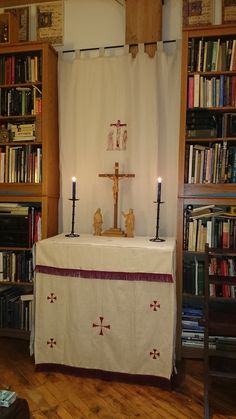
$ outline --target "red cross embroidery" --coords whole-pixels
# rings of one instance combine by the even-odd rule
[[[47,346],[48,344],[50,348],[53,348],[56,344],[56,340],[55,342],[54,338],[50,338],[47,342]]]
[[[150,352],[150,356],[154,359],[157,359],[157,357],[160,357],[160,353],[157,349],[153,349],[153,352]]]
[[[150,304],[150,308],[153,308],[153,311],[157,311],[158,308],[160,308],[160,303],[156,300],[154,300],[153,303]]]
[[[103,328],[109,329],[111,328],[110,325],[103,325],[103,323],[104,317],[99,317],[101,323],[100,325],[93,323],[92,327],[100,327],[100,331],[99,335],[103,335]]]
[[[56,295],[54,293],[50,293],[48,297],[47,295],[47,301],[48,299],[50,303],[54,303],[57,299]]]

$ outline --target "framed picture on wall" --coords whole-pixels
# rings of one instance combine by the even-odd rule
[[[46,41],[55,44],[59,45],[63,44],[64,19],[64,1],[55,1],[57,2],[44,3],[37,5],[37,9],[36,13],[37,13],[36,19],[37,23],[36,22],[37,30],[37,41]]]
[[[203,26],[207,25],[212,24],[213,20],[213,0],[183,0],[183,28],[196,26]]]
[[[235,23],[236,21],[236,0],[222,0],[222,24]]]
[[[10,13],[15,14],[18,20],[19,24],[19,38],[18,38],[20,42],[28,41],[29,39],[29,7],[19,7],[17,8],[8,8],[4,9],[5,14],[6,13]]]

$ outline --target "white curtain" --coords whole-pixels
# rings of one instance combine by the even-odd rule
[[[157,193],[157,177],[161,175],[158,154],[160,146],[160,102],[158,98],[163,92],[162,80],[158,79],[160,64],[158,60],[164,60],[165,64],[171,66],[174,62],[166,59],[162,52],[153,58],[148,57],[141,44],[136,59],[129,54],[126,47],[118,50],[100,50],[98,54],[77,52],[70,60],[66,53],[59,58],[60,159],[61,180],[60,217],[60,232],[71,232],[71,180],[74,175],[77,181],[77,199],[75,217],[75,233],[93,233],[93,216],[97,208],[101,208],[103,219],[103,230],[108,229],[114,225],[113,213],[114,205],[112,190],[112,181],[98,175],[104,173],[114,173],[115,162],[119,163],[120,173],[136,174],[134,178],[125,178],[119,181],[118,227],[124,230],[124,218],[121,213],[133,208],[135,216],[135,235],[155,236],[156,222],[156,207],[154,203]],[[127,130],[126,150],[120,142],[120,149],[109,149],[109,134],[112,129],[114,138],[118,130],[114,125],[118,120],[125,125],[121,127],[122,134]],[[162,76],[173,73],[173,68],[168,68]]]
[[[178,41],[165,44],[158,42],[157,76],[158,92],[158,106],[157,104],[159,118],[158,135],[159,140],[158,155],[158,170],[163,179],[162,197],[164,202],[161,206],[160,219],[160,235],[169,236],[176,236],[177,216],[178,163],[179,145],[179,133],[181,93],[180,72],[181,74],[181,40],[176,40]]]

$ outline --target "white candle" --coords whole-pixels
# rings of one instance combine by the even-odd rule
[[[76,178],[74,177],[72,177],[72,198],[73,200],[76,199]]]
[[[157,180],[158,180],[157,196],[157,202],[159,202],[160,204],[161,200],[161,188],[162,178],[160,177],[159,176]]]

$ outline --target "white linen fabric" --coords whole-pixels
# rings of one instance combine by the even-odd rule
[[[61,178],[60,219],[60,231],[69,232],[71,227],[71,179],[74,175],[77,180],[77,196],[79,200],[76,205],[75,220],[75,230],[81,233],[93,233],[93,215],[97,208],[101,208],[103,216],[103,229],[108,229],[113,226],[113,209],[112,183],[110,179],[98,177],[99,173],[114,173],[114,163],[119,161],[120,173],[131,173],[136,174],[134,178],[120,180],[119,185],[118,227],[124,228],[124,219],[120,213],[133,207],[135,215],[135,235],[153,235],[156,227],[156,205],[152,202],[156,200],[157,177],[161,176],[158,159],[159,136],[160,132],[161,102],[157,100],[160,94],[162,81],[159,77],[158,66],[158,61],[163,59],[163,52],[150,58],[144,51],[141,44],[136,58],[132,58],[125,48],[113,50],[101,50],[97,55],[86,53],[76,53],[72,60],[65,54],[59,58],[60,161]],[[127,125],[127,141],[124,147],[118,150],[109,150],[108,141],[111,125],[119,121]],[[166,60],[165,64],[171,66],[175,64],[174,60]],[[171,72],[166,69],[166,74],[174,76]],[[176,199],[170,194],[171,200]]]
[[[175,255],[173,249],[175,249],[175,238],[166,238],[164,242],[157,243],[149,241],[148,237],[136,237],[131,239],[123,237],[113,237],[82,235],[80,237],[68,238],[61,234],[41,241],[36,243],[37,255],[37,266],[41,266],[71,270],[76,269],[95,271],[120,272],[140,273],[161,274],[171,275],[174,279],[175,274],[174,269],[175,263],[173,259]]]
[[[175,240],[171,238],[162,243],[152,243],[145,237],[116,239],[101,237],[94,238],[88,236],[72,239],[60,235],[37,243],[35,292],[36,300],[35,345],[35,365],[52,364],[122,373],[148,375],[170,379],[174,365],[176,307],[175,280]],[[158,272],[171,277],[173,282],[160,282],[145,280],[138,279],[138,275],[143,272]],[[138,280],[112,279],[112,271],[123,273],[124,271],[136,273]],[[73,275],[73,269],[93,269],[94,274],[87,278]],[[107,260],[111,278],[100,279],[95,272],[104,268]],[[72,268],[71,273],[63,272],[63,268]],[[50,271],[50,267],[61,268],[61,272],[55,269]],[[40,267],[46,268],[44,273],[40,271]],[[96,252],[100,257],[94,260]]]

